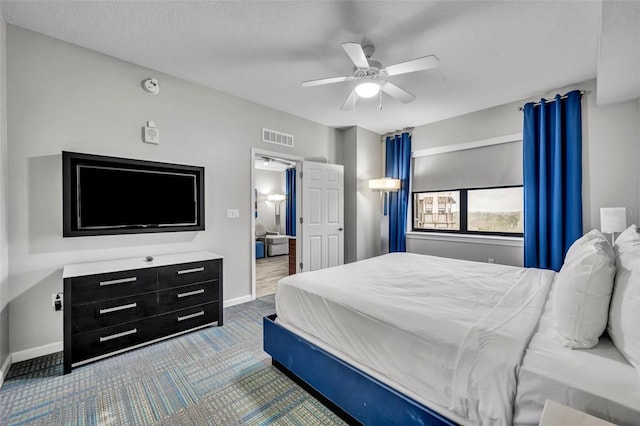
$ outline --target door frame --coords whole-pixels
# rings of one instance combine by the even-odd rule
[[[250,246],[251,255],[250,259],[251,273],[251,300],[256,300],[256,278],[255,225],[256,221],[254,209],[256,204],[255,189],[255,157],[262,155],[277,159],[281,159],[296,162],[296,170],[299,171],[302,161],[304,161],[304,157],[260,149],[252,147],[250,161],[250,191],[249,189],[251,203],[250,204]],[[299,223],[301,198],[302,194],[302,189],[299,183],[299,174],[296,175],[296,216],[295,220],[297,225]],[[301,254],[301,239],[296,239],[296,252]]]

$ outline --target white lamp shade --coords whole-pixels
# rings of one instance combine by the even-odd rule
[[[600,208],[601,224],[601,232],[606,233],[617,233],[621,232],[626,229],[626,208],[622,207],[622,208]]]
[[[286,196],[283,194],[269,194],[267,197],[268,201],[279,202],[284,201],[286,200]]]
[[[355,91],[359,97],[366,98],[370,98],[378,94],[380,90],[380,85],[376,83],[372,82],[364,82],[356,85]]]
[[[394,192],[399,190],[401,186],[401,182],[400,179],[389,178],[385,177],[380,179],[373,179],[369,180],[369,189],[381,191],[385,191]]]

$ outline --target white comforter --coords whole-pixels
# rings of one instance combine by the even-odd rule
[[[327,346],[375,372],[392,386],[399,384],[420,402],[445,408],[471,424],[511,424],[516,386],[516,375],[525,349],[541,314],[555,272],[470,262],[406,253],[393,253],[333,268],[290,276],[279,282],[276,295],[276,309],[279,321],[293,326],[324,342]]]

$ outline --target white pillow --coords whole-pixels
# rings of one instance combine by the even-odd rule
[[[555,284],[553,305],[556,329],[562,338],[564,346],[572,348],[590,348],[597,344],[600,336],[606,328],[615,273],[614,254],[611,246],[605,237],[597,230],[593,230],[574,242],[568,251],[563,265],[555,280]]]
[[[612,298],[609,316],[608,332],[615,345],[626,358],[633,364],[636,369],[640,370],[640,234],[636,225],[632,225],[621,234],[616,241],[614,247],[616,254],[616,275],[614,292]]]
[[[617,257],[621,252],[627,252],[631,251],[636,252],[640,249],[640,228],[636,225],[631,225],[619,235],[615,241],[614,250]]]

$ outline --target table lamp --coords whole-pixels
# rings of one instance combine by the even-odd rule
[[[615,233],[621,233],[626,227],[626,208],[623,207],[619,208],[600,208],[601,228],[601,233],[611,233],[611,244],[613,248],[615,238]]]

